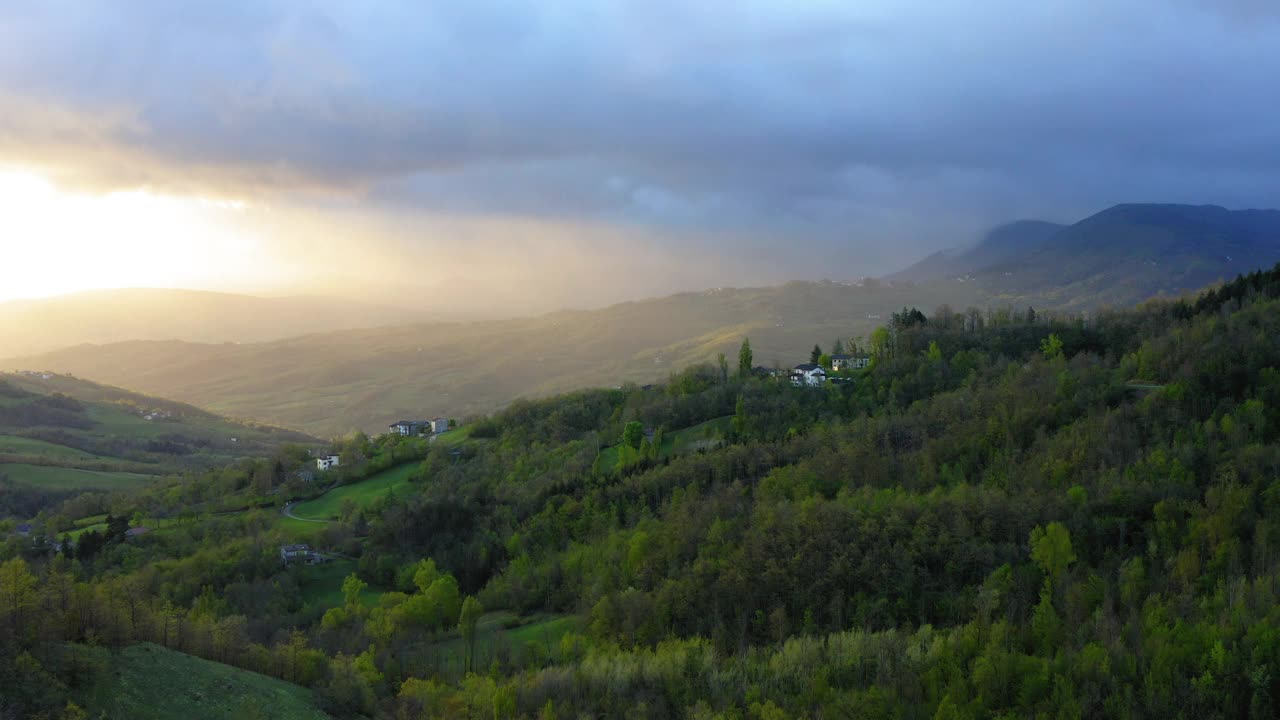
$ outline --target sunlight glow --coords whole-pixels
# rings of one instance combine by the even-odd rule
[[[262,239],[249,220],[254,209],[243,202],[218,198],[187,198],[136,190],[95,195],[62,190],[40,175],[22,170],[0,168],[0,301],[28,297],[40,297],[92,289],[130,287],[172,287],[201,288],[250,287],[273,274]]]

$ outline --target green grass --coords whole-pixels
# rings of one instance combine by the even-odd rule
[[[711,442],[723,437],[728,433],[732,420],[731,415],[710,420],[688,428],[664,434],[659,452],[661,458],[693,452]],[[605,472],[611,471],[618,464],[619,444],[601,449],[598,467]]]
[[[306,541],[324,531],[327,527],[327,523],[317,522],[310,522],[288,517],[282,515],[279,522],[279,527],[287,533],[290,538],[299,541]]]
[[[409,478],[418,469],[420,462],[410,462],[381,472],[358,482],[336,488],[316,498],[296,505],[293,509],[294,514],[301,518],[320,519],[334,519],[338,517],[344,500],[351,499],[359,506],[365,507],[391,492],[402,492],[409,484]]]
[[[39,440],[11,435],[0,435],[0,454],[11,454],[38,457],[78,460],[96,460],[97,456],[77,449]]]
[[[341,586],[346,577],[357,570],[355,562],[348,560],[337,560],[330,562],[312,566],[302,566],[297,570],[303,602],[316,607],[330,608],[342,605],[344,601]],[[371,607],[377,604],[381,593],[378,589],[366,587],[360,596],[365,605]]]
[[[93,531],[101,532],[107,528],[107,524],[105,522],[79,527],[64,533],[70,537],[72,541],[78,541],[81,535],[86,532]],[[58,534],[60,540],[63,534]]]
[[[543,656],[552,654],[565,634],[572,631],[581,631],[582,619],[571,615],[540,615],[528,618],[519,618],[511,612],[502,611],[485,614],[477,624],[476,655],[476,667],[485,668],[492,663],[500,647],[505,646],[514,658],[521,658],[530,651],[529,645],[537,645],[536,652]],[[428,645],[426,651],[440,668],[461,675],[465,656],[465,648],[463,638],[456,636]]]
[[[277,679],[144,643],[128,647],[113,656],[108,682],[85,701],[91,717],[128,718],[132,720],[166,720],[173,717],[188,720],[228,720],[244,718],[271,718],[279,720],[321,720],[329,717],[315,706],[312,693],[306,689]]]
[[[0,464],[0,473],[6,474],[17,484],[56,490],[114,490],[134,487],[152,481],[155,476],[121,472],[108,472],[23,464]]]

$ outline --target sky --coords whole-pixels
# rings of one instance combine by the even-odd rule
[[[1265,0],[840,1],[424,2],[223,0],[217,3],[21,0],[0,5],[0,301],[101,287],[164,286],[269,293],[321,292],[407,303],[508,312],[591,306],[680,290],[887,274],[936,249],[969,244],[994,224],[1027,217],[1071,223],[1117,202],[1184,202],[1242,208],[1280,205],[1280,4]]]

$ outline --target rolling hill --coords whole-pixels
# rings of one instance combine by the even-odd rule
[[[441,414],[460,416],[492,410],[520,397],[534,397],[586,386],[652,382],[687,364],[714,359],[721,351],[733,359],[743,336],[752,339],[757,365],[789,365],[808,357],[814,339],[866,337],[894,311],[908,305],[930,310],[944,302],[955,308],[1009,306],[1080,310],[1106,305],[1131,305],[1156,295],[1178,294],[1280,260],[1280,211],[1231,211],[1213,206],[1118,205],[1067,227],[1027,220],[995,228],[975,247],[933,256],[884,281],[794,283],[768,288],[718,289],[620,304],[598,310],[557,312],[537,317],[493,321],[413,324],[326,332],[261,342],[235,344],[168,340],[138,340],[72,348],[0,361],[0,368],[52,369],[187,402],[230,416],[252,418],[321,435],[336,435],[355,429],[378,432],[401,417]]]
[[[258,342],[317,332],[390,325],[457,318],[423,310],[368,304],[341,298],[318,296],[267,297],[187,290],[136,288],[85,292],[49,298],[0,302],[0,353],[11,355],[38,353],[85,343],[108,343],[129,340],[179,340],[214,343],[231,342]]]
[[[139,341],[70,349],[37,356],[0,361],[0,368],[53,369],[187,402],[235,417],[249,417],[326,436],[353,430],[380,431],[400,417],[441,414],[460,416],[495,409],[518,397],[540,396],[585,386],[652,382],[690,363],[714,359],[719,351],[734,359],[744,335],[751,337],[757,365],[789,365],[807,358],[816,336],[825,342],[867,335],[894,310],[910,304],[931,308],[943,301],[961,307],[978,300],[970,284],[942,282],[924,288],[869,281],[862,283],[795,283],[767,288],[713,290],[621,304],[600,310],[560,312],[533,318],[467,323],[436,323],[324,333],[263,343],[227,344]]]
[[[1280,260],[1280,210],[1228,210],[1222,207],[1167,204],[1121,204],[1065,227],[1031,220],[995,228],[975,247],[959,251],[941,251],[890,277],[924,283],[939,278],[961,278],[977,282],[990,303],[1084,309],[1105,305],[1131,305],[1156,295],[1175,296]]]
[[[1021,258],[1040,248],[1066,226],[1054,223],[1036,220],[1022,220],[999,226],[987,232],[978,243],[970,247],[941,250],[902,271],[892,275],[889,279],[916,282],[927,282],[947,278],[963,277],[979,270]]]
[[[263,457],[286,443],[313,443],[317,440],[301,433],[270,427],[235,422],[189,405],[150,397],[63,375],[44,373],[0,374],[0,474],[8,485],[58,493],[89,489],[107,490],[143,484],[157,477],[187,470],[221,466],[242,457]]]

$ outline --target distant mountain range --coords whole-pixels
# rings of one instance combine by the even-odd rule
[[[130,340],[179,340],[210,343],[263,341],[320,332],[462,318],[431,312],[417,303],[404,307],[391,307],[326,296],[263,297],[191,290],[138,288],[86,292],[41,299],[0,302],[0,354],[12,356],[38,353],[84,343],[102,344]]]
[[[1178,295],[1280,261],[1280,210],[1228,210],[1222,207],[1160,204],[1125,204],[1112,207],[1069,226],[1027,220],[994,229],[972,248],[937,253],[891,277],[920,283],[946,278],[978,283],[991,303],[1031,304],[1071,309],[1084,309],[1105,304],[1130,305],[1151,297]]]
[[[395,324],[396,312],[357,308],[328,317],[314,305],[293,315],[278,313],[273,321],[234,329],[237,333],[262,332],[263,342],[222,343],[229,331],[213,314],[188,316],[155,300],[144,305],[155,325],[132,340],[39,353],[5,352],[0,368],[62,371],[191,403],[234,417],[247,417],[327,436],[355,429],[378,431],[402,417],[469,414],[492,410],[522,396],[539,396],[581,387],[652,381],[693,362],[712,360],[722,351],[733,361],[743,336],[751,339],[758,365],[789,365],[807,358],[815,341],[826,347],[836,338],[866,337],[895,310],[910,305],[930,311],[944,302],[955,308],[1013,306],[1072,310],[1138,303],[1152,296],[1181,294],[1280,261],[1280,211],[1229,211],[1213,206],[1119,205],[1069,226],[1027,220],[995,228],[973,247],[935,254],[885,280],[854,283],[791,283],[771,288],[721,289],[625,303],[606,308],[497,321]],[[345,322],[354,329],[332,329]]]

